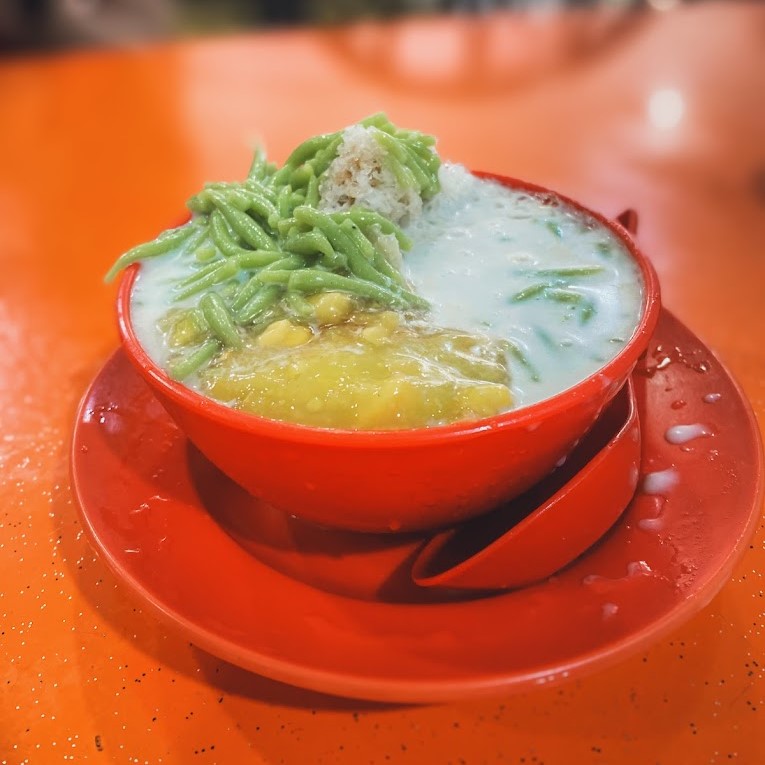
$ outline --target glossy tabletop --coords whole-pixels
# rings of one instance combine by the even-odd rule
[[[764,290],[765,276],[765,6],[720,2],[636,14],[491,14],[476,18],[434,18],[324,30],[285,31],[110,51],[0,60],[0,763],[110,762],[115,763],[495,763],[655,765],[765,761],[765,535],[762,523],[721,593],[701,612],[649,649],[581,680],[486,700],[408,707],[344,700],[296,689],[247,673],[194,647],[140,606],[94,553],[81,528],[69,479],[69,450],[77,402],[117,344],[112,289],[100,277],[118,253],[176,220],[185,198],[205,180],[238,178],[246,171],[252,143],[262,140],[277,161],[300,140],[384,109],[396,122],[435,133],[445,158],[549,186],[611,216],[633,206],[640,214],[639,243],[651,256],[661,279],[665,305],[713,349],[740,383],[761,422],[765,416]]]

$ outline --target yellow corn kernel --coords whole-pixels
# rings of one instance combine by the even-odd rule
[[[361,333],[362,338],[367,341],[374,344],[378,344],[389,339],[400,324],[400,315],[392,311],[385,311],[380,313],[372,314],[373,318],[368,321]]]
[[[377,322],[382,326],[390,330],[397,328],[401,322],[401,315],[394,311],[383,311],[378,314]]]
[[[412,410],[417,407],[416,386],[404,376],[396,374],[385,381],[374,391],[373,395],[367,397],[359,403],[359,426],[368,429],[397,427],[406,427]]]
[[[391,333],[388,329],[380,325],[372,325],[364,328],[361,332],[361,336],[364,340],[373,344],[379,344],[389,339]]]
[[[207,332],[206,328],[195,311],[186,311],[181,314],[168,330],[167,337],[168,345],[173,348],[190,345],[199,342],[203,339]]]
[[[510,389],[503,384],[488,383],[476,383],[470,386],[463,386],[461,393],[462,402],[466,412],[470,412],[476,418],[491,416],[500,411],[509,409],[513,403],[513,398]]]
[[[318,293],[307,298],[308,302],[314,307],[314,313],[317,323],[322,326],[341,323],[349,318],[354,306],[353,298],[349,294],[340,292],[324,292]]]
[[[285,318],[274,322],[267,327],[258,337],[256,342],[258,346],[266,348],[293,348],[304,344],[313,338],[313,334],[309,328],[303,325],[295,324]]]

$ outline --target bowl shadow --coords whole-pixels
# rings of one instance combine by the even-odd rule
[[[255,558],[286,576],[331,593],[359,599],[401,603],[432,603],[470,599],[481,596],[447,589],[429,589],[418,587],[411,578],[412,564],[430,535],[419,533],[385,534],[354,532],[321,527],[284,512],[250,494],[220,471],[192,444],[188,442],[186,453],[190,475],[201,504],[219,527]]]

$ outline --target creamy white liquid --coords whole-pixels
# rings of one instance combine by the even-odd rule
[[[169,351],[163,335],[157,325],[161,318],[172,308],[186,308],[195,306],[199,300],[199,295],[180,301],[174,301],[175,286],[192,272],[189,258],[185,257],[182,248],[163,256],[146,260],[142,262],[132,293],[131,316],[135,332],[142,347],[157,364],[166,369],[168,361]]]
[[[528,404],[549,397],[590,375],[620,351],[637,326],[642,297],[642,282],[637,266],[621,242],[600,223],[544,195],[533,195],[508,189],[499,184],[478,179],[461,166],[445,164],[441,171],[442,192],[426,206],[423,216],[407,230],[415,245],[404,257],[405,272],[417,292],[432,302],[432,323],[508,339],[520,346],[540,377],[536,382],[528,369],[511,359],[512,386],[517,404]],[[534,271],[573,266],[600,266],[601,273],[569,277],[563,286],[581,294],[595,306],[595,314],[583,323],[577,307],[541,296],[515,303],[511,297],[545,280]]]
[[[702,437],[712,435],[712,431],[705,425],[701,423],[696,423],[685,425],[677,425],[669,428],[665,434],[665,438],[669,443],[677,445],[686,443],[692,440]]]
[[[426,205],[422,216],[406,229],[415,244],[404,256],[404,272],[416,292],[431,302],[430,324],[508,339],[518,346],[538,374],[539,381],[529,369],[509,355],[515,406],[525,405],[549,397],[593,373],[620,350],[635,330],[640,311],[642,282],[636,265],[620,241],[599,223],[546,196],[515,192],[496,183],[477,179],[461,166],[445,164],[441,170],[442,192]],[[174,286],[192,272],[194,260],[182,250],[143,262],[133,293],[132,316],[138,340],[159,366],[167,367],[168,351],[157,323],[171,306],[181,308],[198,304],[199,295],[174,303]],[[513,303],[512,296],[545,279],[533,273],[541,269],[595,265],[603,268],[598,274],[571,277],[555,288],[571,289],[583,295],[597,309],[588,321],[580,322],[578,307],[541,297]]]
[[[679,482],[679,473],[673,468],[669,468],[664,470],[647,473],[643,479],[642,490],[644,494],[665,495]]]

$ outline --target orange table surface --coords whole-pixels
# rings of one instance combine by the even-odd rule
[[[632,206],[640,212],[639,241],[660,272],[665,304],[719,355],[745,390],[761,422],[765,416],[763,283],[765,278],[765,6],[722,2],[626,17],[499,13],[471,20],[438,18],[319,31],[290,31],[126,49],[0,61],[0,708],[0,763],[110,762],[115,763],[517,763],[557,765],[592,763],[651,765],[765,762],[765,549],[762,523],[729,583],[698,616],[645,652],[576,682],[497,699],[418,707],[384,706],[324,697],[250,675],[195,648],[133,602],[84,539],[70,487],[68,452],[77,400],[117,343],[113,312],[114,289],[100,279],[117,254],[174,221],[188,196],[205,180],[240,178],[247,170],[252,142],[262,140],[276,161],[305,136],[337,128],[380,109],[397,122],[437,134],[442,155],[455,161],[548,185],[610,215]]]

